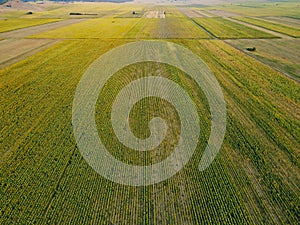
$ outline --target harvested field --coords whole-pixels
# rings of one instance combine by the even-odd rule
[[[51,23],[56,22],[61,20],[59,19],[4,19],[0,20],[0,32],[5,32],[22,28],[28,27],[35,26],[43,24]]]
[[[248,23],[265,28],[270,30],[288,35],[292,37],[300,37],[300,27],[299,29],[294,27],[287,26],[282,24],[271,22],[265,21],[267,20],[263,20],[256,18],[249,17],[246,17],[242,18],[235,18],[235,19]]]
[[[274,38],[275,36],[269,34],[240,24],[234,22],[220,17],[216,17],[218,18],[196,18],[195,21],[210,32],[217,37],[222,39],[235,38]]]
[[[202,17],[209,17],[207,18],[215,17],[215,15],[208,12],[209,11],[200,10],[195,11],[200,15],[202,15]]]
[[[0,33],[0,37],[7,38],[21,38],[37,34],[43,32],[59,28],[73,24],[79,23],[84,21],[86,19],[71,19],[69,20],[64,20],[62,21],[45,24],[32,27],[29,27],[21,29],[11,31]]]
[[[180,9],[183,14],[190,18],[194,18],[203,17],[203,15],[199,14],[197,10],[192,9],[188,8],[182,8]]]
[[[278,32],[267,29],[259,26],[244,22],[235,18],[236,19],[232,18],[229,18],[230,17],[226,18],[226,19],[236,23],[238,23],[247,27],[253,28],[254,29],[259,30],[272,35],[276,37],[279,37],[285,39],[291,39],[293,38],[289,36]]]
[[[288,26],[293,27],[295,27],[300,29],[300,21],[299,19],[295,19],[286,17],[263,17],[262,19],[272,22],[274,22]]]
[[[50,40],[44,39],[40,40],[26,39],[8,39],[0,42],[0,69],[17,62],[27,57],[45,49],[57,43],[59,42],[56,40]]]
[[[295,51],[300,45],[300,39],[295,39],[293,40],[230,40],[226,41],[241,50],[251,55],[259,60],[275,69],[280,71],[297,80],[300,81],[300,51]],[[255,52],[249,52],[245,51],[248,46],[255,46],[256,50]]]
[[[221,10],[208,10],[206,11],[217,16],[224,17],[237,17],[242,15],[238,13],[236,13],[230,12]]]
[[[206,13],[205,14],[202,10],[198,10],[189,8],[180,8],[180,11],[185,15],[190,18],[194,18],[209,17],[213,17],[213,15]]]
[[[165,11],[148,11],[142,16],[145,18],[163,18],[167,17],[165,15]]]

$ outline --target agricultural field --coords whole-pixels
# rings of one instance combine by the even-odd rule
[[[60,28],[66,26],[82,22],[86,19],[71,19],[69,20],[63,20],[56,22],[44,24],[37,26],[26,27],[25,29],[21,29],[13,30],[6,32],[4,32],[0,33],[0,37],[8,39],[21,39],[27,36],[32,36],[30,35],[38,34],[44,31],[47,31]]]
[[[276,40],[228,40],[227,42],[238,48],[243,51],[247,52],[261,61],[277,70],[281,71],[290,76],[293,77],[299,81],[300,79],[300,63],[299,65],[300,57],[300,52],[295,50],[300,44],[300,39],[290,40],[284,40],[278,39]],[[251,47],[255,45],[256,51],[252,52],[246,51],[246,47]]]
[[[217,5],[209,7],[206,7],[203,9],[208,10],[217,10],[222,11],[229,12],[246,16],[256,17],[257,16],[277,16],[275,17],[284,16],[296,18],[299,18],[299,3],[296,1],[291,1],[286,1],[248,1],[242,2],[229,4]]]
[[[239,12],[243,18],[254,17],[261,21],[269,20],[296,30],[298,20],[289,18],[300,13],[294,2],[234,3],[208,6],[198,5],[158,5],[142,3],[46,3],[29,18],[24,18],[24,12],[12,9],[0,10],[0,17],[16,20],[61,20],[54,23],[49,23],[0,33],[0,52],[0,224],[192,224],[297,224],[300,219],[300,115],[300,97],[299,38],[273,35],[230,20]],[[115,100],[123,89],[137,80],[148,77],[168,79],[183,89],[195,106],[200,130],[195,151],[188,163],[173,176],[158,183],[144,186],[131,186],[114,182],[97,173],[88,163],[79,147],[75,134],[73,119],[75,93],[82,78],[97,59],[106,55],[112,50],[144,39],[148,41],[168,43],[166,52],[161,52],[150,45],[135,51],[137,56],[148,50],[158,53],[150,55],[158,61],[150,60],[138,61],[116,70],[106,82],[95,101],[94,114],[97,135],[112,156],[127,165],[146,166],[161,162],[170,156],[179,142],[183,123],[192,124],[196,121],[180,121],[180,113],[172,103],[160,97],[149,96],[135,103],[130,110],[128,121],[130,129],[136,138],[145,140],[160,128],[151,120],[158,117],[164,121],[167,127],[163,141],[151,150],[137,151],[122,143],[113,127],[112,116]],[[174,48],[174,44],[184,47],[200,57],[216,78],[223,93],[226,104],[226,133],[221,149],[211,165],[202,172],[198,167],[209,141],[214,115],[211,111],[209,99],[191,75],[170,64],[161,62],[162,55],[173,57],[180,62],[181,56]],[[97,13],[97,16],[72,18],[68,12]],[[103,71],[109,71],[110,66],[122,60],[111,57]],[[154,15],[165,10],[165,18],[149,18],[145,15]],[[166,96],[173,95],[172,90],[166,86],[163,91]],[[175,158],[173,165],[182,164],[182,158]],[[152,170],[152,176],[160,176],[162,171]],[[131,53],[125,52],[119,56],[128,59]],[[82,111],[88,109],[88,103],[82,102]],[[99,80],[92,80],[90,86],[100,84]],[[192,67],[198,63],[193,58],[189,61]],[[88,95],[94,91],[90,89],[81,93]],[[247,47],[255,47],[254,51],[247,51]],[[134,99],[129,92],[129,102]]]
[[[149,19],[143,18],[124,36],[127,38],[210,38],[211,36],[206,32],[190,20],[186,18],[175,18],[155,19]]]
[[[92,19],[65,27],[60,28],[43,32],[30,37],[39,38],[123,38],[128,32],[130,30],[138,23],[139,19],[129,18],[102,18],[98,19]]]
[[[23,39],[7,39],[0,42],[0,68],[3,68],[20,60],[20,59],[24,59],[30,55],[49,47],[59,42],[59,40],[39,39],[41,40]]]
[[[18,29],[27,27],[34,26],[42,24],[50,23],[59,21],[61,19],[27,19],[21,18],[23,19],[16,19],[10,18],[8,19],[0,19],[0,32],[4,32]]]
[[[235,38],[272,38],[276,37],[272,35],[259,30],[254,29],[223,18],[219,17],[216,17],[212,18],[198,18],[194,19],[196,23],[197,23],[206,29],[215,36],[222,39]]]
[[[234,18],[241,21],[259,26],[267,29],[275,31],[281,33],[286,34],[293,37],[300,37],[300,29],[298,28],[288,26],[278,23],[271,22],[264,20],[255,18],[245,17],[243,18]]]
[[[287,17],[263,17],[264,20],[268,20],[269,21],[274,22],[285,25],[291,27],[300,28],[300,20],[295,19]]]

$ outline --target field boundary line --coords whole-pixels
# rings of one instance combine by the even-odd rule
[[[199,27],[212,37],[214,39],[218,39],[218,37],[214,35],[214,34],[209,31],[204,27],[198,23],[192,18],[188,18],[193,22]]]

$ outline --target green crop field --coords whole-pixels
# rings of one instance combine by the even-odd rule
[[[27,24],[47,18],[65,18],[60,25],[21,29],[22,23],[18,22],[13,26],[21,26],[15,32],[1,32],[0,51],[1,57],[0,68],[0,224],[178,224],[298,224],[300,219],[300,123],[299,44],[299,38],[286,36],[280,37],[229,20],[227,16],[203,17],[215,12],[236,13],[242,8],[245,15],[275,17],[275,21],[283,19],[293,29],[298,29],[294,24],[296,19],[284,19],[299,12],[294,2],[280,2],[273,14],[271,13],[276,3],[239,3],[216,5],[190,5],[131,3],[46,3],[26,3],[43,9],[31,15],[34,18],[24,18],[24,11],[12,9],[2,9],[0,17],[23,22]],[[128,115],[129,128],[136,138],[146,140],[160,128],[151,120],[158,117],[164,121],[167,127],[163,142],[147,151],[138,151],[121,142],[112,122],[115,102],[122,90],[139,79],[150,77],[170,80],[183,89],[194,104],[200,129],[195,151],[187,164],[173,176],[160,182],[144,186],[132,186],[114,182],[97,173],[85,159],[91,152],[82,153],[74,129],[74,107],[81,107],[82,112],[89,113],[88,102],[82,102],[79,106],[74,100],[81,80],[88,72],[95,72],[91,66],[100,57],[108,57],[110,51],[145,39],[149,42],[140,49],[135,49],[136,57],[144,57],[143,52],[155,52],[150,60],[146,57],[131,64],[127,62],[122,69],[115,68],[114,74],[108,79],[95,100],[93,119],[97,134],[110,155],[127,165],[142,166],[146,167],[168,159],[180,141],[183,124],[192,125],[195,121],[180,121],[180,109],[191,115],[189,108],[178,109],[168,100],[152,95],[135,102]],[[210,166],[203,171],[197,169],[210,139],[213,121],[218,115],[211,112],[211,103],[204,89],[187,72],[161,60],[164,56],[183,64],[186,60],[201,78],[205,73],[209,80],[213,80],[212,74],[196,70],[199,62],[174,48],[175,44],[184,47],[201,58],[214,75],[219,84],[226,103],[226,133],[220,150]],[[108,58],[108,62],[98,72],[109,73],[111,65],[117,65],[131,57],[129,52],[124,51],[119,57]],[[69,16],[69,11],[96,12],[97,18],[87,18],[76,20]],[[203,11],[202,17],[190,18],[181,12],[194,14],[186,8]],[[168,43],[164,53],[149,44],[159,42]],[[87,83],[88,87],[102,85],[95,77],[99,75],[94,73],[95,78]],[[180,156],[171,162],[175,169],[184,162]],[[153,170],[150,175],[156,178],[164,175],[164,171]],[[86,97],[95,92],[91,87],[79,93]],[[167,86],[162,90],[166,96],[174,95],[171,88]],[[127,174],[116,174],[115,166],[109,173],[122,177]],[[275,28],[268,26],[264,28],[280,32],[281,26]],[[207,92],[214,93],[218,86],[213,86]],[[129,103],[136,93],[129,92]],[[204,88],[207,81],[200,79]],[[13,58],[12,62],[6,62],[6,58]],[[156,90],[158,83],[150,87]],[[256,47],[248,52],[248,47]],[[117,115],[124,114],[120,109]],[[83,129],[80,138],[85,136]],[[8,44],[12,50],[8,53]]]
[[[235,38],[274,38],[275,36],[249,27],[224,19],[220,17],[216,17],[212,18],[195,18],[194,20],[199,24],[217,37],[222,39]]]
[[[4,32],[18,29],[27,27],[39,25],[54,22],[61,20],[59,19],[27,19],[21,18],[23,19],[17,18],[10,18],[8,19],[1,19],[0,22],[0,32]]]
[[[244,18],[236,18],[236,19],[252,24],[275,31],[294,37],[300,37],[300,29],[298,28],[291,27],[278,23],[270,22],[268,21],[255,18],[246,17]]]

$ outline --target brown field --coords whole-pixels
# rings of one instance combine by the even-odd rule
[[[20,38],[37,34],[41,32],[46,31],[52,30],[73,24],[79,23],[84,21],[86,19],[68,19],[70,20],[65,20],[57,22],[45,24],[37,26],[29,27],[21,29],[0,33],[0,37],[3,38]]]
[[[145,18],[164,18],[166,17],[164,11],[150,11],[146,12],[143,16]]]
[[[0,43],[0,69],[17,62],[27,57],[45,49],[59,42],[59,40],[39,39],[36,40],[32,39],[5,39],[7,40],[2,40]]]
[[[297,27],[295,28],[300,28],[300,21],[299,19],[295,19],[286,17],[265,17],[262,19],[264,19],[271,22],[277,22],[284,25],[288,26]]]
[[[190,18],[196,18],[203,17],[203,15],[202,15],[196,10],[188,8],[181,8],[181,12],[186,16]]]
[[[208,12],[217,16],[226,17],[235,17],[243,15],[241,14],[232,12],[220,10],[208,10]]]

